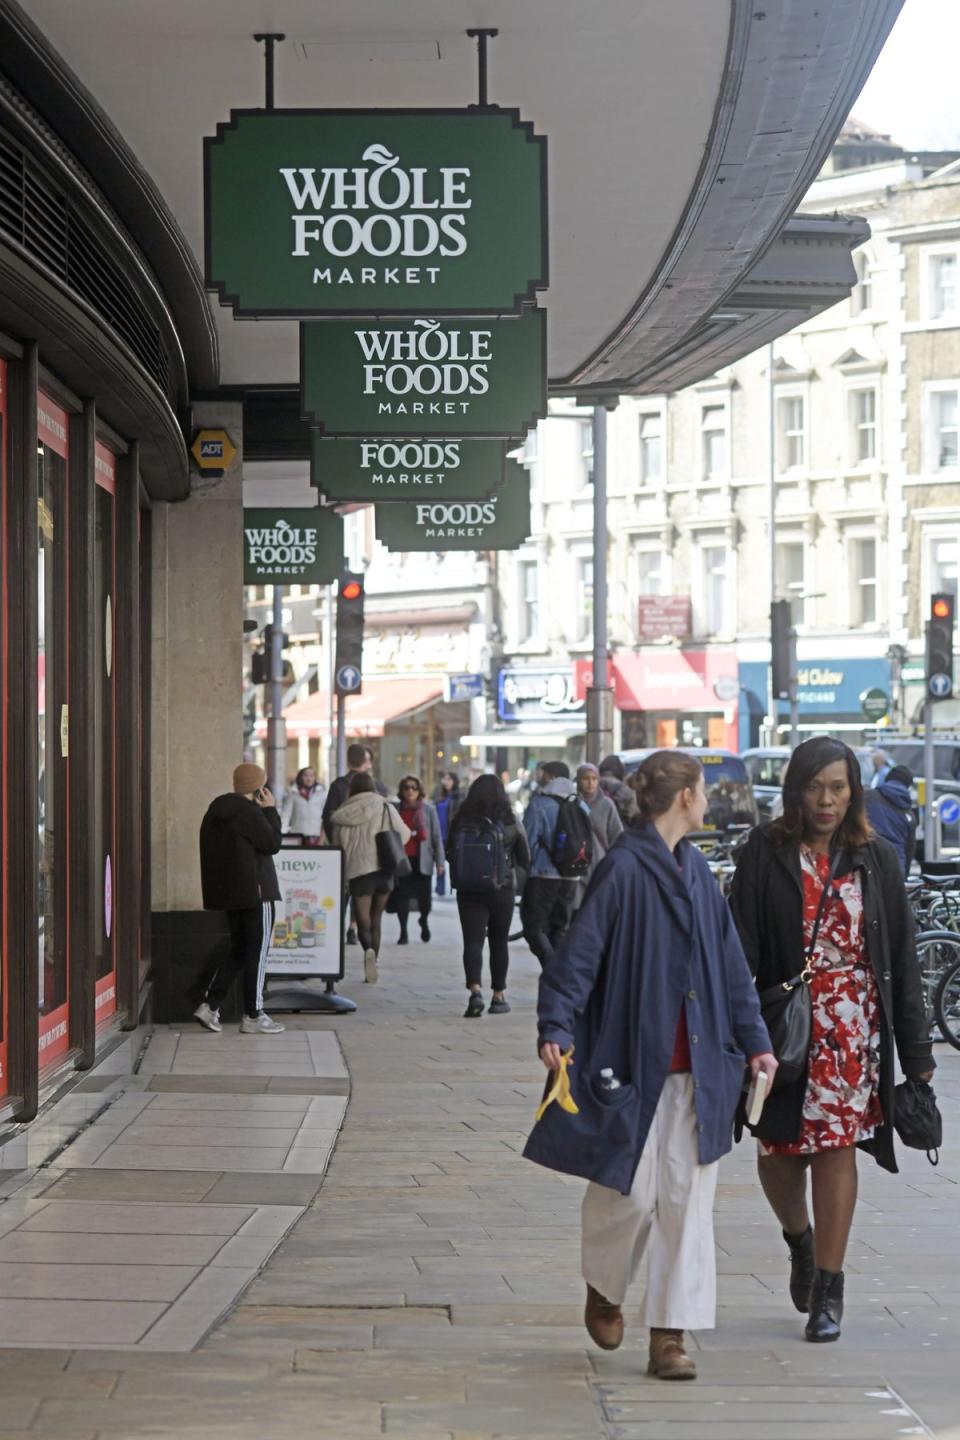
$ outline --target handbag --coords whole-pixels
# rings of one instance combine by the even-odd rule
[[[762,1014],[778,1064],[773,1083],[774,1089],[794,1083],[804,1076],[807,1067],[812,1030],[812,1007],[809,990],[813,957],[826,902],[842,859],[842,852],[838,851],[834,857],[828,878],[822,890],[809,945],[806,950],[803,970],[791,978],[761,992],[759,996]]]
[[[409,858],[406,854],[403,842],[398,832],[392,828],[386,802],[383,811],[384,827],[375,836],[378,865],[380,870],[397,878],[412,874],[412,869]]]
[[[933,1089],[928,1082],[912,1078],[908,1078],[894,1088],[894,1125],[901,1142],[907,1147],[925,1151],[929,1162],[934,1166],[939,1163],[939,1149],[942,1144],[942,1119]]]

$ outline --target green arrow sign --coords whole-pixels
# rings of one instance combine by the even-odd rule
[[[546,141],[515,110],[238,110],[204,142],[206,283],[240,316],[290,316],[516,313],[548,284],[546,193]]]
[[[324,436],[379,437],[441,435],[464,438],[519,438],[547,413],[546,376],[546,315],[542,310],[528,310],[520,317],[445,320],[422,318],[411,320],[338,321],[301,325],[301,403],[304,416],[322,428]]]
[[[505,485],[491,499],[478,501],[455,501],[433,498],[376,507],[376,536],[391,552],[517,549],[530,534],[530,486],[528,472],[515,461],[507,460]]]
[[[315,431],[312,438],[311,482],[331,500],[368,501],[409,500],[413,497],[448,499],[485,499],[504,483],[504,443],[500,441],[429,439],[391,439],[348,440],[324,439]]]
[[[330,508],[260,508],[244,510],[244,585],[297,583],[304,584],[331,584],[343,568],[344,541],[342,517]]]

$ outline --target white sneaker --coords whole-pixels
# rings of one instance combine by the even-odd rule
[[[253,1017],[244,1016],[240,1025],[240,1034],[252,1034],[263,1033],[276,1034],[285,1032],[285,1026],[274,1020],[265,1012],[261,1011],[257,1016]]]
[[[193,1013],[196,1020],[207,1029],[215,1033],[221,1033],[222,1027],[219,1017],[219,1011],[213,1011],[206,1002],[202,1002]]]
[[[373,984],[377,983],[378,979],[378,965],[376,953],[373,949],[367,949],[364,953],[364,974],[366,983]]]

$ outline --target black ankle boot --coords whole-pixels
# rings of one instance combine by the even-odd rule
[[[785,1230],[781,1231],[789,1249],[791,1266],[789,1287],[791,1298],[797,1310],[808,1314],[811,1289],[815,1271],[813,1228],[809,1224],[801,1235],[791,1235]]]
[[[810,1294],[809,1317],[805,1332],[805,1339],[815,1343],[823,1343],[837,1340],[841,1333],[840,1323],[843,1316],[844,1272],[832,1272],[816,1268]]]

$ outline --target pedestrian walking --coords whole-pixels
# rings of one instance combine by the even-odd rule
[[[636,816],[638,809],[635,793],[626,782],[626,769],[621,759],[615,754],[602,758],[599,767],[599,788],[614,802],[624,826],[628,826]]]
[[[758,1138],[758,1169],[763,1190],[781,1225],[790,1256],[790,1294],[797,1309],[808,1314],[805,1337],[814,1343],[838,1339],[843,1311],[845,1253],[857,1195],[856,1147],[864,1148],[886,1170],[897,1172],[893,1143],[894,1095],[894,1044],[906,1076],[929,1081],[934,1066],[914,944],[914,930],[899,861],[886,840],[871,838],[859,765],[853,752],[841,741],[819,736],[796,747],[784,780],[782,818],[752,832],[737,865],[731,898],[735,919],[760,993],[802,974],[809,983],[812,1021],[806,1072],[773,1092],[752,1132]],[[810,1175],[814,1224],[811,1228],[807,1199],[807,1171]]]
[[[399,877],[390,904],[398,917],[400,925],[399,944],[408,944],[408,920],[412,905],[418,908],[421,938],[425,943],[430,941],[429,917],[431,908],[434,871],[441,877],[445,872],[445,851],[436,809],[426,798],[425,788],[419,778],[409,775],[401,780],[398,791],[399,816],[411,834],[404,848],[410,863],[410,874]]]
[[[694,1379],[697,1367],[684,1348],[684,1330],[714,1328],[716,1296],[713,1208],[719,1158],[731,1148],[734,1116],[748,1064],[754,1074],[776,1072],[756,990],[733,921],[704,856],[684,837],[702,827],[707,799],[700,762],[675,750],[647,756],[636,774],[638,815],[597,868],[576,921],[539,982],[539,1056],[554,1077],[524,1153],[539,1164],[589,1180],[582,1208],[582,1270],[587,1289],[584,1323],[595,1344],[613,1351],[623,1341],[623,1301],[645,1255],[648,1274],[642,1315],[650,1330],[649,1373],[666,1380]]]
[[[897,765],[888,771],[885,779],[865,794],[867,819],[876,835],[888,841],[896,851],[904,877],[908,875],[914,859],[917,842],[917,816],[914,809],[911,791],[913,777],[908,767]]]
[[[516,818],[499,777],[485,773],[473,782],[453,821],[449,841],[450,870],[456,891],[463,941],[463,963],[469,998],[464,1018],[479,1018],[485,1012],[482,990],[483,946],[488,940],[492,995],[489,1014],[508,1014],[510,1007],[505,995],[509,962],[508,942],[517,891],[521,889],[531,859],[525,831]]]
[[[592,835],[587,807],[580,799],[565,761],[548,761],[541,766],[542,785],[529,800],[523,819],[531,856],[529,873],[521,898],[521,920],[525,939],[542,966],[548,963],[568,928],[576,899],[579,879],[588,870],[592,851]]]
[[[445,849],[448,849],[450,828],[464,798],[460,786],[459,776],[453,771],[443,772],[433,793],[432,800],[437,812],[441,836]],[[436,885],[436,894],[441,897],[446,895],[449,870],[445,869],[442,873],[438,873]]]
[[[328,843],[334,844],[332,818],[335,811],[342,806],[349,797],[351,781],[356,774],[363,773],[372,774],[373,764],[373,754],[368,746],[355,742],[348,746],[346,752],[347,772],[342,776],[335,778],[329,787],[322,811],[322,827]],[[350,920],[346,934],[347,945],[359,943],[353,906],[351,900],[350,909]]]
[[[871,788],[875,788],[885,780],[893,766],[893,762],[888,753],[878,747],[871,753],[871,761],[873,772],[871,783]]]
[[[382,919],[383,913],[394,886],[394,875],[380,868],[376,837],[381,831],[394,830],[405,845],[411,834],[393,806],[377,794],[373,778],[368,772],[358,771],[351,777],[348,797],[330,816],[334,843],[340,845],[344,852],[344,870],[360,942],[363,950],[365,982],[377,983]]]
[[[323,814],[327,791],[318,781],[313,767],[305,767],[298,772],[293,784],[284,796],[281,808],[282,832],[301,836],[307,846],[318,846],[324,843]]]
[[[593,839],[592,856],[587,874],[578,884],[577,907],[581,903],[589,880],[604,856],[623,831],[624,826],[614,800],[601,789],[598,767],[590,763],[583,763],[576,772],[577,791],[581,799],[588,808]]]
[[[243,1005],[240,1033],[281,1034],[285,1027],[265,1013],[263,995],[266,957],[273,929],[276,901],[281,898],[272,856],[281,848],[281,822],[263,768],[246,762],[234,768],[232,792],[217,797],[208,808],[200,827],[201,883],[204,909],[225,911],[230,934],[230,950],[212,974],[194,1016],[207,1030],[218,1033],[223,1029],[218,1014],[236,978],[241,977]]]

